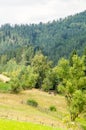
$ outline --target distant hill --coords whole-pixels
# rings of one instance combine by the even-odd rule
[[[48,56],[49,59],[54,61],[55,65],[60,57],[68,57],[70,53],[73,49],[76,49],[79,54],[81,55],[84,50],[84,49],[86,46],[86,11],[85,11],[83,12],[82,12],[73,16],[66,17],[65,19],[61,19],[57,21],[49,22],[45,24],[41,23],[41,22],[38,24],[24,25],[20,25],[10,26],[10,24],[6,24],[0,27],[0,56],[1,62],[5,62],[12,58],[16,57],[17,62],[20,62],[24,55],[25,56],[27,57],[27,61],[29,61],[34,54],[38,51],[41,50],[44,54],[44,55]],[[3,54],[3,59],[2,57]]]

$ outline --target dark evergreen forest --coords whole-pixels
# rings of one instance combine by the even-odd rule
[[[61,57],[65,57],[68,58],[70,53],[75,49],[80,56],[83,52],[84,47],[85,49],[86,43],[86,11],[83,12],[72,16],[66,17],[65,19],[61,19],[56,21],[49,22],[45,24],[41,22],[39,24],[23,25],[16,25],[12,26],[9,24],[2,25],[0,28],[0,59],[1,64],[4,64],[11,59],[15,57],[17,63],[20,63],[22,59],[26,64],[30,64],[30,61],[33,56],[39,51],[41,50],[41,51],[44,55],[48,56],[48,59],[53,61],[55,65]]]

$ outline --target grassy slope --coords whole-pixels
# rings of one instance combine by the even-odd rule
[[[77,119],[77,123],[78,121],[81,125],[83,129],[84,130],[86,130],[86,119],[84,119],[80,118],[82,119]]]
[[[0,130],[62,130],[58,128],[53,128],[49,126],[45,126],[37,124],[29,123],[21,122],[6,120],[0,120]]]
[[[15,120],[21,122],[21,121],[26,122],[31,122],[36,123],[38,124],[51,126],[64,129],[66,128],[67,123],[69,123],[69,119],[67,119],[68,115],[68,113],[66,103],[64,97],[59,95],[50,94],[43,92],[39,90],[34,89],[32,90],[24,91],[20,94],[17,95],[13,94],[5,93],[0,93],[0,118],[3,119],[3,118],[6,119]],[[32,107],[27,105],[26,103],[28,99],[35,99],[38,103],[39,104],[37,108]],[[77,122],[83,126],[84,130],[86,130],[86,121],[82,120],[77,120]],[[57,111],[55,112],[51,112],[49,111],[49,107],[51,106],[54,105],[56,107]],[[10,123],[15,125],[15,122],[5,121],[5,122],[9,122],[5,124],[9,125],[6,127],[10,127],[9,126]],[[2,120],[0,120],[0,123],[3,123],[4,121]],[[5,128],[1,127],[0,130],[2,129],[4,130]],[[37,128],[39,130],[40,125]],[[72,129],[75,130],[76,130],[76,128]],[[66,124],[64,123],[65,121],[66,123]],[[24,124],[25,123],[21,124],[24,125]],[[31,127],[30,130],[32,130]],[[25,126],[26,127],[28,124]],[[31,126],[30,123],[29,125]],[[43,128],[46,130],[44,127]],[[77,129],[80,130],[82,129]],[[21,127],[23,127],[22,125]],[[47,129],[48,130],[48,126]],[[14,129],[16,130],[16,128]],[[41,128],[40,130],[42,130]],[[20,125],[19,126],[20,128]],[[36,130],[36,127],[35,129]]]
[[[42,124],[51,126],[65,128],[65,126],[63,122],[62,121],[63,116],[64,118],[65,113],[67,113],[65,100],[64,97],[58,95],[54,96],[52,93],[51,95],[47,93],[34,89],[33,90],[25,91],[20,94],[17,95],[13,94],[7,94],[1,93],[0,96],[0,118],[10,119],[15,120],[22,121],[33,122]],[[27,105],[26,102],[29,99],[35,99],[38,103],[39,104],[38,108],[34,108],[30,106]],[[50,113],[49,108],[52,104],[53,105],[57,108],[57,112],[51,112]]]

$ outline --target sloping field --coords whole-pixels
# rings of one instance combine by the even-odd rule
[[[21,122],[6,120],[0,120],[0,130],[62,130],[62,129],[50,127],[51,126],[45,126],[37,124],[29,123]]]
[[[7,119],[21,121],[28,122],[39,123],[37,124],[47,125],[55,127],[64,129],[65,127],[64,122],[63,124],[62,120],[67,112],[66,108],[67,110],[66,103],[64,97],[58,95],[50,94],[43,92],[39,90],[34,89],[32,90],[25,91],[20,94],[17,95],[13,94],[7,94],[1,93],[0,96],[0,118],[3,119],[1,118]],[[28,99],[33,99],[37,101],[38,103],[38,107],[36,108],[30,106],[26,103]],[[56,107],[57,111],[55,112],[53,112],[49,111],[49,107],[52,106],[52,105]]]

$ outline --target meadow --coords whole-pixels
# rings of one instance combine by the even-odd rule
[[[50,127],[51,126],[45,126],[37,124],[29,123],[21,122],[6,120],[0,120],[0,130],[62,130],[62,129]]]
[[[76,123],[74,126],[71,124],[68,110],[65,98],[61,95],[54,95],[53,91],[51,94],[37,89],[34,89],[23,91],[19,94],[15,94],[9,93],[8,94],[10,87],[9,83],[4,83],[0,82],[0,88],[1,92],[0,95],[0,130],[8,130],[6,129],[13,130],[51,130],[64,130],[62,129],[71,130],[83,130],[81,129],[86,130],[86,121],[82,119],[77,119]],[[35,100],[38,104],[38,106],[36,107],[31,106],[27,104],[27,101],[30,99]],[[50,111],[50,109],[48,108],[52,107],[53,105],[56,109],[56,111]],[[79,129],[75,128],[76,124],[78,124],[82,126],[82,129],[80,126]],[[2,93],[3,92],[5,93]],[[30,123],[31,122],[33,123]]]

